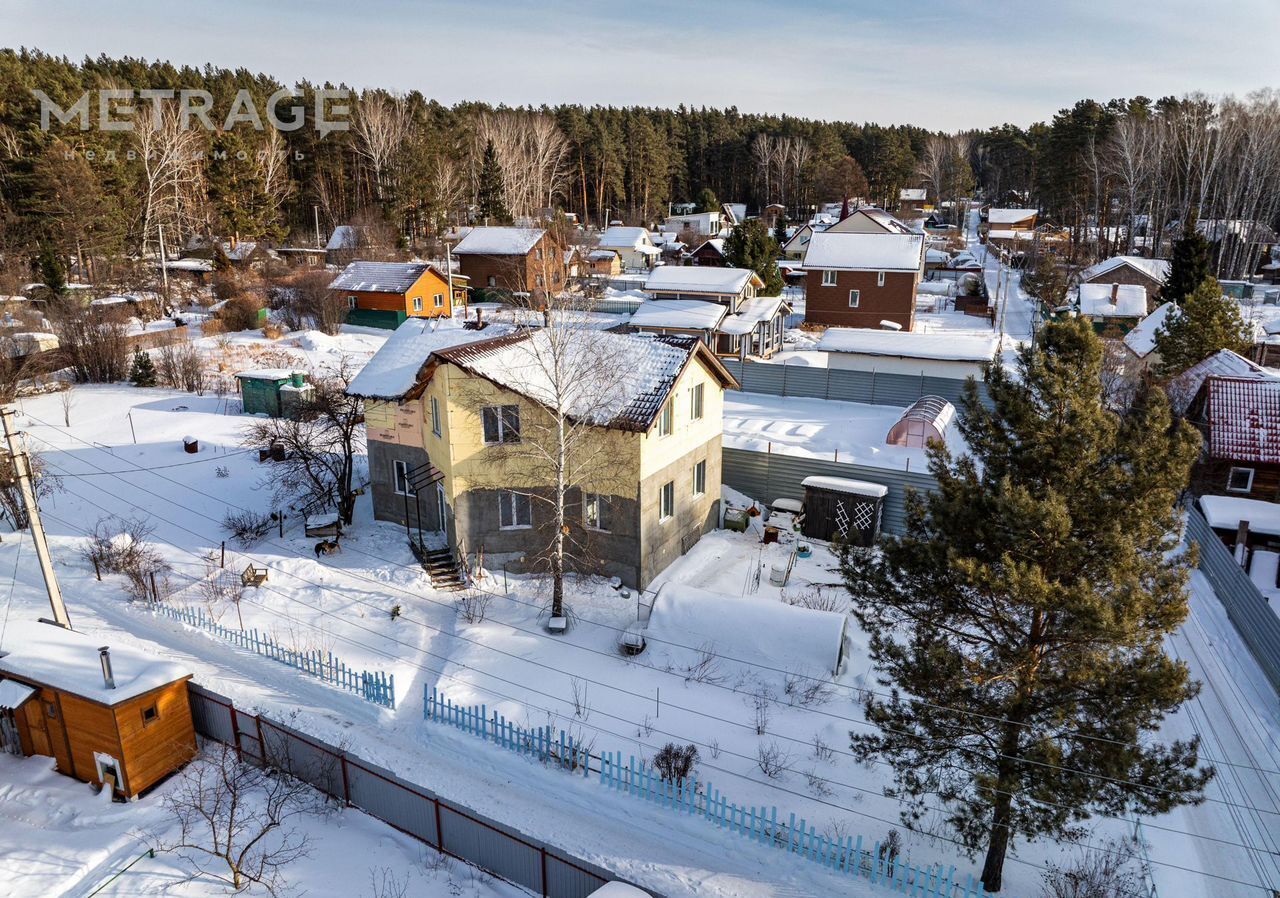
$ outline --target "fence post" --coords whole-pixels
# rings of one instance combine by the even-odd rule
[[[340,755],[340,761],[342,777],[344,802],[347,807],[351,805],[349,781],[347,758],[345,752]]]
[[[548,898],[547,853],[544,845],[540,849],[541,878],[543,898]]]
[[[443,841],[442,818],[439,798],[433,799],[435,820],[437,831],[437,849],[443,853]]]

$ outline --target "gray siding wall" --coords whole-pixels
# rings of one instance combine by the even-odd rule
[[[792,365],[722,359],[725,366],[738,380],[746,392],[836,400],[907,407],[924,395],[938,395],[958,405],[966,381],[960,379],[921,375],[917,376]],[[985,384],[979,383],[978,390],[984,404],[988,402]]]
[[[807,477],[817,475],[847,478],[885,485],[889,490],[885,500],[882,528],[886,533],[899,534],[905,530],[905,500],[907,488],[928,492],[936,488],[936,482],[928,473],[900,471],[804,457],[765,453],[726,447],[723,451],[723,475],[725,484],[753,498],[770,504],[778,498],[804,499],[802,481]]]

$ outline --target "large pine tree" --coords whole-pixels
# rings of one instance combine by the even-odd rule
[[[761,294],[765,296],[775,296],[781,294],[784,284],[776,262],[781,252],[779,246],[760,219],[752,219],[734,227],[724,244],[726,259],[731,267],[751,269],[756,272],[764,284]]]
[[[1166,377],[1178,374],[1218,351],[1227,349],[1243,354],[1247,352],[1252,343],[1251,328],[1243,318],[1238,304],[1223,294],[1220,284],[1210,276],[1184,298],[1180,312],[1167,317],[1156,335],[1155,348],[1160,357],[1160,373]]]
[[[1180,305],[1208,278],[1212,276],[1211,263],[1211,249],[1209,243],[1198,231],[1192,229],[1174,242],[1173,247],[1169,274],[1161,291],[1161,297],[1164,301],[1173,302]]]
[[[939,489],[910,498],[906,533],[885,540],[881,553],[868,560],[846,553],[841,569],[887,694],[869,696],[864,711],[878,732],[851,732],[852,747],[860,758],[886,760],[896,771],[890,794],[907,801],[904,823],[916,823],[927,805],[939,804],[958,839],[973,852],[987,851],[981,880],[993,892],[1001,887],[1004,859],[1013,838],[1071,838],[1091,813],[1158,813],[1200,799],[1213,770],[1198,767],[1198,741],[1161,744],[1151,737],[1161,720],[1198,692],[1184,664],[1164,655],[1162,640],[1186,618],[1189,558],[1167,559],[1180,525],[1175,505],[1200,439],[1190,426],[1174,421],[1160,391],[1143,393],[1125,418],[1106,409],[1101,400],[1102,344],[1083,321],[1047,323],[1035,349],[1022,349],[1016,374],[994,366],[985,377],[993,407],[982,405],[973,381],[967,387],[959,426],[969,453],[955,458],[939,444],[930,448],[930,467]]]
[[[511,222],[511,215],[506,204],[503,182],[503,175],[492,139],[485,144],[479,176],[477,196],[478,214],[483,222],[490,225],[499,225]]]

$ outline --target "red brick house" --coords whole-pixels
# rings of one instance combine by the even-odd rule
[[[500,227],[475,227],[452,250],[452,254],[458,261],[460,273],[467,278],[474,291],[491,290],[512,294],[520,293],[533,295],[542,291],[558,291],[564,287],[566,276],[563,248],[557,246],[547,230],[536,228]]]
[[[904,330],[913,329],[916,291],[923,275],[925,247],[923,235],[905,234],[832,233],[828,231],[813,235],[803,265],[806,275],[806,320],[812,323],[861,328],[883,328],[887,322]]]

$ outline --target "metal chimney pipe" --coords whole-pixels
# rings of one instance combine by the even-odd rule
[[[109,650],[108,646],[99,647],[100,661],[105,687],[108,689],[115,689],[116,685],[114,680],[112,667]]]
[[[1118,299],[1118,292],[1119,284],[1113,282],[1112,286],[1111,295],[1113,305]]]

